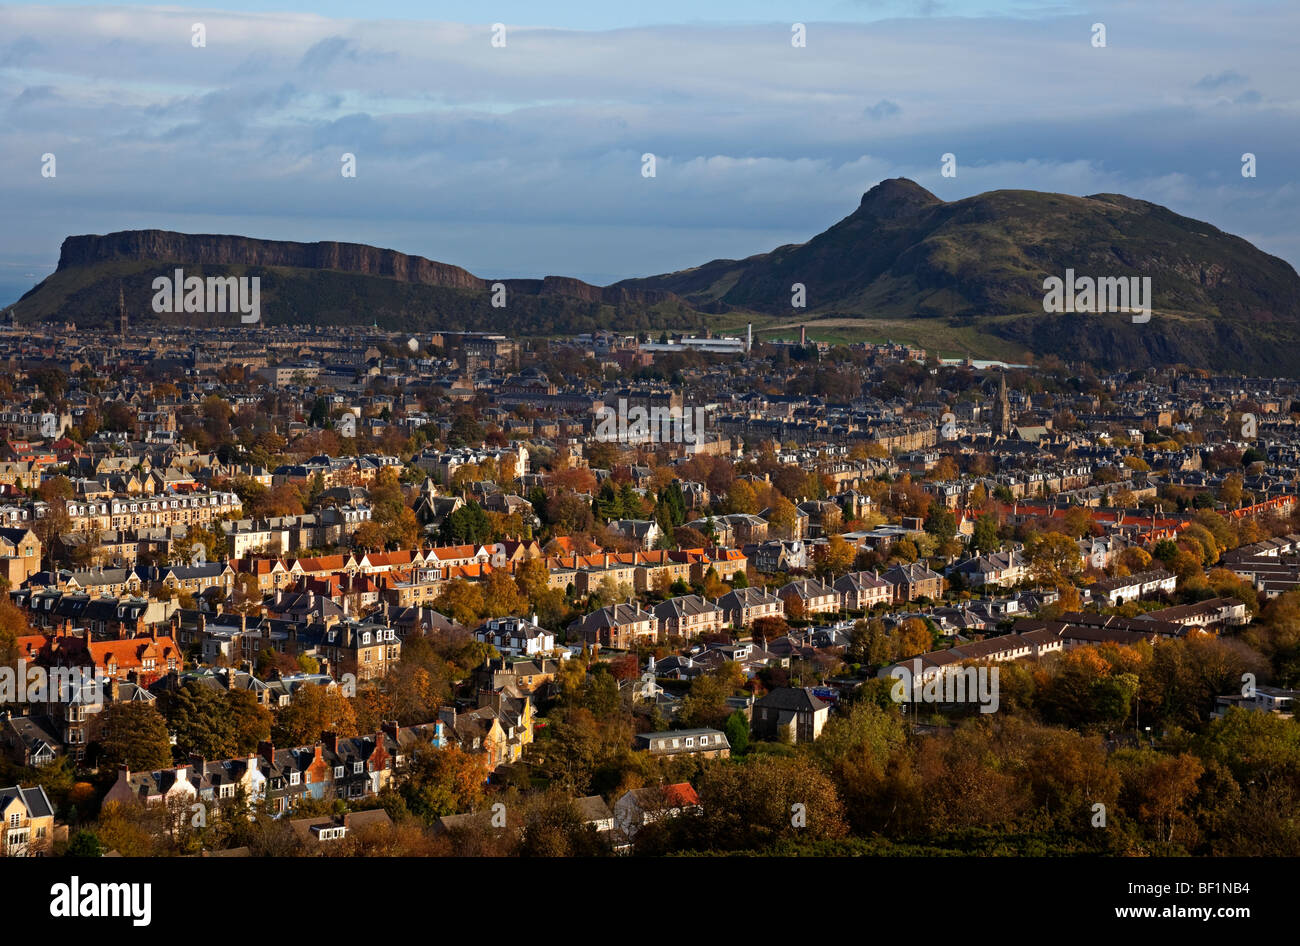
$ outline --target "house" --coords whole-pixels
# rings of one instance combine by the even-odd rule
[[[393,824],[390,817],[383,807],[356,812],[347,812],[340,816],[324,816],[290,820],[289,825],[301,842],[307,855],[327,854],[330,843],[342,841],[358,831],[371,827],[389,827]]]
[[[880,576],[891,585],[894,603],[908,602],[923,597],[934,600],[942,597],[944,580],[941,575],[934,572],[921,562],[897,564],[886,571]]]
[[[726,620],[732,627],[739,628],[747,626],[759,618],[770,617],[784,618],[785,614],[785,603],[782,598],[759,588],[737,588],[720,597],[715,604],[723,611]]]
[[[575,804],[584,825],[589,825],[600,835],[607,835],[615,829],[615,815],[608,805],[600,795],[595,795],[576,799]]]
[[[672,818],[687,814],[700,814],[702,810],[698,795],[690,784],[685,782],[661,786],[644,787],[627,791],[615,802],[614,811],[616,825],[626,838],[631,839],[642,827],[664,818]]]
[[[8,758],[17,765],[28,767],[39,767],[53,762],[64,750],[63,744],[58,735],[57,725],[50,719],[40,716],[11,716],[6,713],[0,725],[0,741]]]
[[[878,572],[862,572],[847,573],[832,584],[833,590],[839,594],[843,609],[864,611],[876,606],[888,604],[892,598],[892,586],[879,576]]]
[[[475,640],[492,645],[502,654],[508,656],[532,656],[549,653],[555,649],[555,633],[538,626],[535,615],[532,619],[517,617],[491,618],[473,631]]]
[[[42,549],[40,541],[31,529],[20,527],[0,527],[0,575],[7,579],[9,588],[14,589],[18,588],[32,575],[39,571]]]
[[[652,550],[662,536],[662,531],[658,523],[654,520],[618,519],[609,521],[609,527],[625,538],[636,541],[645,550]]]
[[[3,834],[0,838],[0,856],[9,857],[42,856],[50,852],[54,836],[54,809],[42,786],[26,788],[16,785],[0,788],[0,817],[3,821]]]
[[[742,549],[745,556],[752,561],[756,570],[765,573],[783,573],[806,568],[808,564],[808,548],[802,540],[772,540],[759,543],[745,544]]]
[[[1163,569],[1153,569],[1123,577],[1102,579],[1094,583],[1089,590],[1093,602],[1103,602],[1108,606],[1115,607],[1127,601],[1133,601],[1150,594],[1171,593],[1176,589],[1176,575]]]
[[[758,738],[776,741],[810,742],[818,738],[829,715],[830,706],[814,695],[810,688],[796,688],[786,687],[773,690],[754,704],[751,724],[754,735]]]
[[[815,579],[801,579],[789,583],[779,589],[777,594],[785,604],[787,613],[800,612],[805,615],[822,613],[837,612],[841,605],[841,599],[836,590]]]
[[[608,605],[569,624],[569,632],[580,635],[587,644],[627,650],[644,643],[655,643],[663,640],[658,619],[654,612],[643,610],[638,603]]]
[[[700,728],[637,734],[634,741],[634,749],[644,751],[655,757],[669,757],[688,755],[710,758],[727,758],[730,754],[730,746],[726,735],[717,729]]]
[[[114,802],[123,804],[135,801],[150,804],[164,803],[170,807],[190,804],[198,796],[198,790],[190,780],[190,765],[182,765],[175,768],[146,772],[132,773],[127,765],[119,768],[118,779],[104,797],[104,804]]]
[[[1001,587],[1012,587],[1029,577],[1029,566],[1022,553],[1016,550],[976,556],[955,564],[948,569],[949,576],[960,575],[965,582],[967,587],[976,588],[987,585],[995,585]]]
[[[1285,718],[1293,718],[1295,701],[1300,691],[1260,685],[1253,688],[1254,692],[1250,695],[1235,693],[1216,697],[1216,703],[1212,716],[1216,718],[1223,718],[1229,709],[1234,707],[1249,711],[1275,714]]]
[[[668,599],[654,606],[653,611],[660,624],[660,630],[665,637],[691,638],[719,630],[725,625],[725,615],[721,608],[702,596],[691,594]]]

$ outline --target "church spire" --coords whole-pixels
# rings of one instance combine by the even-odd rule
[[[1004,438],[1009,437],[1012,431],[1011,414],[1006,382],[1006,371],[1001,371],[997,405],[997,414],[995,420],[994,430],[996,434]]]

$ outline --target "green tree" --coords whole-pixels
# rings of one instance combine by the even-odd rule
[[[98,837],[91,831],[82,829],[73,834],[70,839],[67,847],[64,852],[64,856],[88,858],[93,857],[102,857],[104,853],[104,848]]]
[[[111,770],[124,764],[134,771],[150,771],[170,767],[172,760],[171,744],[166,721],[153,705],[141,702],[119,702],[109,704],[102,713],[99,764]]]
[[[726,735],[733,754],[742,755],[748,750],[750,730],[749,722],[742,710],[735,710],[727,719],[724,731]]]

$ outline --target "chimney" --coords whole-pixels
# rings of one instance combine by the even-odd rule
[[[397,720],[385,721],[381,723],[381,731],[389,736],[395,741],[399,741],[400,735],[400,726]]]
[[[333,731],[324,731],[322,734],[322,742],[329,748],[331,752],[337,752],[337,733]]]
[[[266,759],[269,763],[274,764],[274,757],[275,749],[271,740],[263,740],[258,742],[257,750],[257,754],[261,757]]]

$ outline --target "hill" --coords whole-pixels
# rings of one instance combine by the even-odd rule
[[[717,260],[684,271],[617,283],[625,289],[667,291],[706,311],[750,310],[803,321],[890,320],[934,319],[954,328],[969,327],[1037,353],[1085,358],[1097,364],[1131,366],[1176,363],[1254,371],[1298,371],[1300,362],[1291,342],[1300,341],[1300,277],[1288,263],[1260,251],[1245,240],[1152,203],[1114,194],[1079,196],[1005,189],[947,203],[908,179],[886,180],[867,192],[855,212],[806,242],[740,260]],[[1122,314],[1044,313],[1044,279],[1064,276],[1069,268],[1079,277],[1150,276],[1154,316],[1143,325]],[[806,309],[791,308],[793,283],[806,286]]]
[[[233,324],[231,316],[153,313],[152,280],[181,266],[188,275],[260,276],[263,319],[268,324],[369,325],[405,330],[468,329],[542,335],[609,329],[627,332],[727,328],[809,326],[811,336],[842,340],[893,335],[953,354],[1004,357],[1009,353],[1053,354],[1110,368],[1171,364],[1300,376],[1300,277],[1288,263],[1210,225],[1149,202],[1115,194],[1081,196],[1003,189],[948,202],[906,179],[893,179],[869,189],[854,212],[806,242],[739,260],[718,259],[690,269],[598,287],[569,277],[506,281],[507,307],[491,306],[493,282],[456,266],[356,243],[300,243],[150,230],[67,238],[57,270],[16,303],[20,321],[70,321],[93,327],[113,324],[120,285],[133,323]],[[1151,321],[1135,325],[1128,314],[1045,313],[1044,279],[1068,272],[1090,277],[1150,277],[1152,294]],[[805,286],[806,308],[791,307],[794,283]]]

